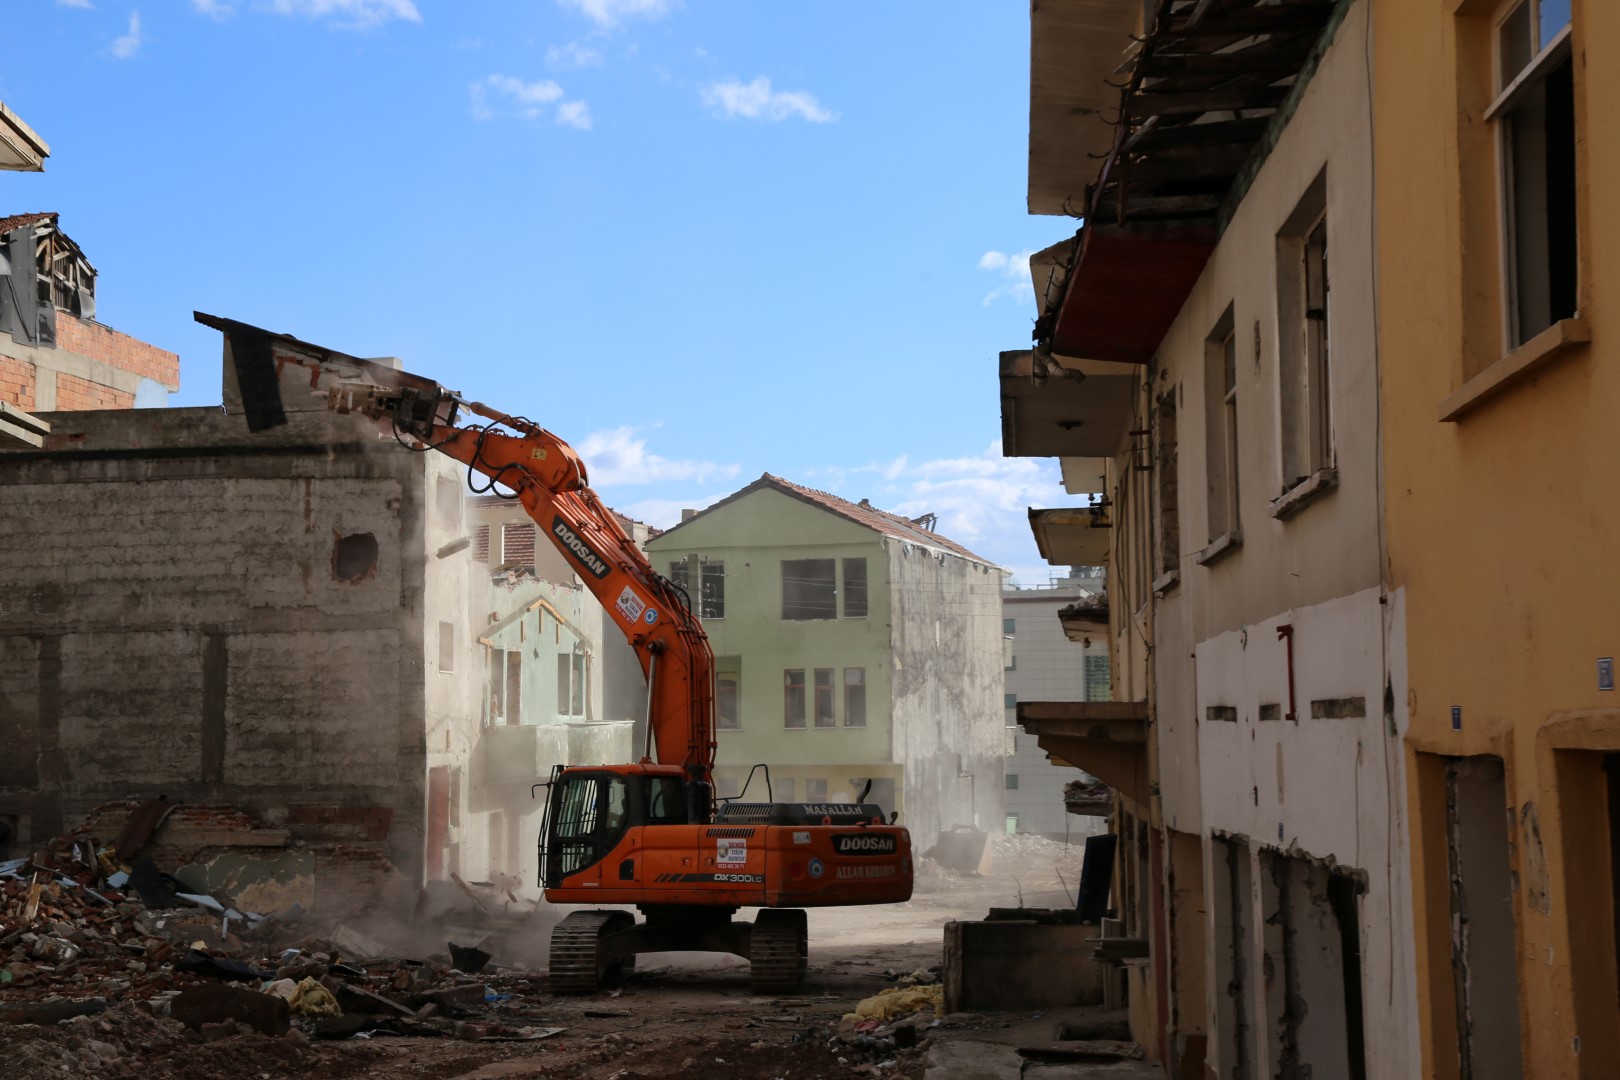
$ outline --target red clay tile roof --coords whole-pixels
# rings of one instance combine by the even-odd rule
[[[842,517],[854,523],[906,542],[945,551],[987,566],[997,566],[993,562],[978,555],[937,533],[925,529],[906,517],[873,507],[868,500],[854,503],[820,490],[808,488],[765,472],[759,480],[715,503],[668,530],[666,534],[677,530],[687,523],[758,490],[769,488]]]
[[[55,218],[59,216],[54,212],[37,212],[21,214],[0,218],[0,234],[8,233],[18,228],[36,224],[42,220]]]

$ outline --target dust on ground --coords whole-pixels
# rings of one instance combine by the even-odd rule
[[[638,970],[624,986],[586,997],[554,997],[531,972],[491,970],[490,983],[531,987],[501,1006],[503,1022],[564,1030],[547,1038],[523,1042],[374,1035],[370,1038],[312,1039],[298,1028],[282,1039],[248,1032],[206,1042],[170,1018],[151,1014],[138,1002],[54,1025],[0,1025],[0,1075],[10,1080],[91,1075],[139,1075],[155,1080],[376,1077],[463,1080],[545,1077],[561,1080],[740,1080],[832,1077],[921,1078],[926,1050],[932,1040],[1051,1024],[1053,1017],[1023,1014],[962,1014],[939,1018],[926,1011],[912,1019],[918,1044],[901,1048],[887,1027],[860,1033],[842,1018],[860,1001],[896,984],[897,977],[940,966],[944,923],[982,918],[990,907],[1072,907],[1083,846],[1024,836],[994,838],[991,870],[983,875],[953,873],[920,858],[914,898],[903,904],[810,911],[810,969],[803,991],[789,998],[752,995],[745,961],[731,957],[654,954],[638,958]]]

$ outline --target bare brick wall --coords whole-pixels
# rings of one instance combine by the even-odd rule
[[[72,411],[123,408],[132,408],[134,404],[134,394],[105,386],[59,371],[56,375],[56,411]]]
[[[30,363],[0,355],[0,401],[5,401],[29,412],[36,408],[35,393],[35,367]]]
[[[98,323],[83,321],[59,309],[57,315],[57,347],[158,382],[172,390],[179,387],[179,358],[177,354],[166,351]]]

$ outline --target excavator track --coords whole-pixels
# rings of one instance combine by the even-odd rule
[[[634,957],[625,957],[613,962],[607,960],[607,937],[633,925],[633,917],[623,911],[577,911],[571,913],[552,929],[549,955],[549,982],[552,992],[562,994],[593,994],[606,983],[617,981],[634,966]]]
[[[753,925],[750,937],[751,980],[753,992],[763,994],[780,994],[797,992],[802,986],[807,968],[808,944],[806,912],[795,909],[762,910]]]

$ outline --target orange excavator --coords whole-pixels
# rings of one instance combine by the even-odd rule
[[[540,838],[539,875],[548,902],[594,907],[571,912],[552,930],[549,983],[557,992],[588,993],[625,975],[640,952],[720,951],[748,958],[756,992],[789,994],[801,987],[807,964],[807,907],[902,902],[912,895],[910,834],[863,797],[852,803],[778,803],[768,796],[762,803],[714,799],[714,660],[707,637],[685,591],[656,571],[587,484],[587,467],[564,441],[531,421],[464,399],[431,380],[229,320],[197,313],[198,321],[225,332],[250,431],[283,422],[282,387],[307,387],[337,412],[360,414],[411,450],[448,454],[485,479],[483,489],[519,501],[628,639],[647,677],[647,753],[635,764],[556,767],[547,783],[548,797]],[[762,908],[752,923],[733,918],[741,908]],[[623,908],[631,905],[645,916],[640,922]]]

